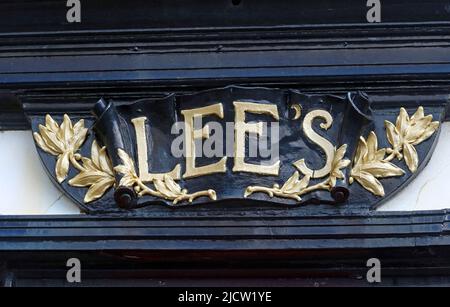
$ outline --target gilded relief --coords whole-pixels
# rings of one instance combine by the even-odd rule
[[[332,195],[324,203],[344,203],[350,195],[350,188],[355,181],[365,190],[358,189],[358,193],[372,193],[377,199],[386,196],[385,179],[402,180],[418,170],[421,144],[433,136],[439,127],[439,121],[433,120],[433,114],[426,115],[423,107],[418,107],[411,117],[404,107],[400,108],[395,123],[384,120],[385,139],[370,128],[361,130],[361,122],[370,120],[352,101],[326,108],[334,102],[324,102],[322,97],[304,96],[294,93],[305,100],[304,104],[296,97],[291,104],[275,104],[266,100],[260,103],[237,99],[227,103],[231,111],[218,98],[211,104],[195,108],[179,109],[179,119],[185,123],[184,143],[186,156],[179,158],[170,157],[170,152],[164,154],[171,158],[157,159],[152,156],[158,143],[150,128],[159,125],[160,115],[142,112],[142,116],[128,117],[127,121],[118,120],[118,113],[113,104],[104,104],[99,117],[103,121],[101,128],[97,121],[92,128],[85,127],[85,120],[78,117],[74,125],[67,113],[60,117],[59,123],[47,114],[43,123],[37,122],[34,134],[35,143],[46,155],[54,157],[54,178],[60,184],[84,190],[83,203],[88,204],[103,198],[109,190],[113,189],[115,198],[117,193],[127,193],[126,201],[136,199],[134,204],[142,199],[160,200],[171,206],[211,201],[242,198],[300,205],[314,198],[318,204],[323,196]],[[268,120],[283,126],[290,140],[303,140],[294,146],[282,143],[282,157],[263,164],[254,159],[248,160],[250,141],[249,135],[254,134],[258,139],[263,136],[263,123]],[[226,120],[226,113],[235,111],[227,118],[232,120],[233,129],[232,152],[215,159],[200,158],[195,155],[200,143],[214,138],[209,121],[196,128],[194,121],[202,118]],[[337,118],[333,113],[338,106],[343,113],[354,110],[350,118]],[[122,132],[131,132],[133,142],[124,142]],[[160,172],[153,171],[156,161],[164,161],[157,168]],[[291,148],[305,148],[301,155]],[[226,189],[232,189],[236,183],[241,189],[232,190],[232,194]],[[343,123],[350,120],[348,127],[342,127]],[[379,142],[390,145],[379,148]],[[342,195],[335,197],[335,191],[341,191]],[[286,155],[291,160],[286,164]],[[104,132],[111,125],[111,131]],[[127,209],[134,206],[120,206]],[[229,194],[223,198],[224,191]]]

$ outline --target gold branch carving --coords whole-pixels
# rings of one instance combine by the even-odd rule
[[[107,190],[115,184],[115,179],[111,162],[106,151],[106,147],[100,147],[94,139],[91,148],[91,158],[81,157],[82,165],[74,165],[81,172],[67,182],[72,186],[79,187],[89,187],[89,188],[85,195],[84,200],[87,203],[102,197]]]
[[[39,132],[33,134],[36,142],[41,149],[50,154],[57,157],[55,172],[58,182],[61,183],[67,178],[68,172],[71,165],[80,172],[68,182],[71,186],[78,187],[89,187],[84,198],[84,202],[87,203],[101,198],[108,189],[115,185],[114,171],[124,174],[120,182],[121,186],[133,186],[140,196],[149,195],[171,200],[176,204],[185,200],[190,202],[199,197],[206,196],[215,201],[217,197],[215,190],[210,189],[193,193],[188,193],[187,189],[182,189],[170,176],[166,175],[163,179],[156,179],[152,182],[155,186],[155,190],[148,187],[140,180],[136,173],[133,160],[120,148],[118,153],[121,159],[123,164],[113,168],[110,159],[107,154],[106,147],[100,147],[94,139],[91,148],[91,158],[81,156],[78,151],[85,141],[87,136],[88,129],[84,127],[84,119],[80,119],[74,126],[66,113],[63,117],[63,121],[60,126],[50,115],[46,115],[45,121],[45,125],[39,125]]]
[[[91,148],[91,158],[82,157],[78,151],[85,141],[88,129],[84,127],[84,119],[79,120],[74,126],[68,115],[63,115],[63,121],[60,126],[50,115],[46,115],[45,120],[45,125],[39,125],[39,133],[35,132],[33,135],[36,142],[41,149],[50,154],[57,157],[55,172],[58,182],[61,183],[67,178],[68,172],[71,164],[80,172],[68,182],[71,186],[80,187],[89,187],[83,201],[87,203],[102,197],[107,190],[114,185],[115,180],[111,163],[106,151],[106,147],[100,147],[94,139]]]
[[[415,172],[417,170],[418,162],[418,157],[417,152],[414,146],[419,144],[431,137],[439,126],[439,121],[432,121],[433,117],[432,115],[424,116],[424,111],[423,107],[419,107],[415,113],[409,118],[407,111],[403,108],[400,109],[400,113],[396,121],[395,125],[389,121],[385,121],[385,126],[387,134],[387,138],[392,147],[387,149],[387,153],[391,155],[386,160],[392,160],[394,156],[401,160],[404,156],[406,164],[411,172]]]
[[[143,183],[136,172],[133,160],[129,156],[124,150],[118,148],[118,154],[122,161],[122,164],[115,167],[114,170],[120,174],[124,175],[119,184],[120,186],[133,187],[140,197],[141,196],[148,195],[165,199],[172,200],[174,205],[178,203],[186,200],[190,202],[199,197],[206,196],[213,200],[218,199],[215,191],[211,189],[190,193],[185,189],[181,189],[180,185],[175,182],[173,178],[166,174],[162,179],[154,179],[152,182],[154,186],[154,190],[150,188]]]
[[[323,181],[314,185],[310,185],[310,181],[311,177],[309,175],[305,175],[300,180],[300,174],[297,170],[280,188],[279,184],[274,184],[272,188],[260,186],[251,186],[247,187],[244,196],[247,197],[254,193],[260,192],[268,194],[271,197],[277,196],[277,197],[293,199],[297,201],[301,201],[301,196],[316,190],[331,190],[336,184],[337,179],[344,179],[344,175],[342,169],[346,168],[350,163],[350,160],[344,158],[347,147],[348,146],[345,144],[334,150],[331,170],[327,178]]]
[[[393,148],[386,148],[378,149],[378,143],[376,134],[372,131],[368,136],[367,141],[361,136],[353,162],[349,180],[350,185],[355,180],[363,187],[375,195],[380,196],[385,196],[384,188],[378,179],[390,177],[401,176],[406,173],[399,167],[390,162],[395,158],[399,160],[405,159],[405,162],[409,170],[414,173],[417,169],[419,161],[417,152],[415,146],[430,138],[435,132],[439,126],[439,121],[432,121],[433,115],[424,116],[424,108],[420,106],[410,118],[405,108],[401,108],[395,124],[385,120],[386,137]]]
[[[366,189],[372,193],[379,196],[385,196],[384,188],[377,178],[383,178],[404,175],[404,171],[400,168],[385,159],[386,149],[378,149],[378,143],[376,134],[372,131],[366,141],[362,136],[360,139],[355,156],[353,167],[351,171],[349,180],[350,184],[355,180],[359,183]]]
[[[58,182],[61,183],[66,179],[71,161],[75,161],[75,155],[81,146],[85,141],[88,129],[84,127],[84,120],[82,119],[73,125],[68,115],[64,114],[62,123],[60,126],[54,121],[50,115],[46,115],[45,120],[45,125],[39,124],[39,133],[35,132],[33,135],[36,142],[41,149],[48,153],[57,157],[55,172]]]

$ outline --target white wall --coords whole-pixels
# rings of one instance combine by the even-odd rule
[[[0,203],[0,214],[6,215],[23,214],[80,214],[78,207],[55,187],[46,174],[38,156],[30,131],[8,131],[0,133],[0,166],[2,173],[0,184],[0,193],[2,197]],[[450,123],[443,123],[441,132],[436,149],[429,163],[421,173],[403,190],[377,209],[384,211],[406,211],[450,208],[450,189],[448,185],[450,170]]]
[[[428,210],[450,208],[450,188],[447,186],[450,181],[450,122],[444,122],[441,127],[441,132],[434,152],[428,164],[417,176],[417,177],[402,190],[385,203],[380,206],[378,210],[383,211],[403,211]]]
[[[2,174],[0,181],[0,195],[2,195],[0,202],[0,214],[6,215],[21,214],[78,214],[81,212],[74,203],[62,194],[50,180],[46,173],[37,153],[32,136],[30,131],[8,131],[4,132],[0,132],[0,167]]]

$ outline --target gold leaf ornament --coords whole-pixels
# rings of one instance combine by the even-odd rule
[[[245,191],[244,197],[247,197],[254,193],[265,193],[272,197],[277,196],[277,197],[293,199],[300,202],[302,193],[308,186],[310,181],[310,176],[308,175],[303,176],[301,180],[299,171],[295,171],[293,175],[283,184],[281,188],[280,188],[279,184],[274,184],[272,188],[268,187],[258,186],[248,186]]]
[[[334,155],[331,167],[330,177],[329,178],[331,187],[335,187],[337,179],[343,179],[345,178],[344,174],[341,170],[347,168],[351,162],[350,160],[344,158],[347,148],[347,144],[345,144],[336,149],[335,147],[335,149]]]
[[[91,159],[83,157],[81,159],[83,163],[81,167],[81,171],[73,178],[69,180],[69,185],[77,187],[90,187],[84,197],[84,202],[88,203],[103,196],[106,191],[114,185],[115,181],[112,165],[106,151],[106,147],[100,147],[94,139],[91,148]]]
[[[377,178],[384,178],[404,175],[404,171],[400,168],[385,159],[386,149],[378,149],[378,142],[376,134],[372,131],[366,141],[363,137],[360,137],[354,160],[354,164],[350,174],[349,182],[352,183],[354,179],[365,188],[374,194],[380,196],[385,196],[384,188]]]
[[[58,182],[61,183],[66,179],[71,162],[75,161],[78,157],[76,153],[84,142],[87,135],[88,129],[84,127],[84,120],[82,119],[73,125],[68,115],[64,113],[63,120],[60,126],[56,123],[51,116],[47,114],[45,118],[45,125],[39,124],[39,133],[34,131],[33,135],[36,142],[41,149],[46,152],[57,157],[57,160],[55,170],[56,177]]]
[[[118,148],[118,154],[122,161],[122,164],[114,167],[115,171],[123,176],[120,182],[120,186],[133,187],[140,197],[146,195],[171,200],[174,205],[178,203],[186,200],[190,202],[199,197],[206,196],[213,200],[218,199],[215,191],[211,189],[190,193],[185,189],[181,189],[180,185],[175,182],[173,178],[166,174],[162,179],[156,179],[152,181],[155,190],[150,188],[143,183],[136,172],[133,160],[130,157],[124,150]]]
[[[129,187],[139,183],[140,181],[139,177],[136,172],[135,169],[134,163],[133,161],[125,151],[121,149],[118,149],[118,154],[122,161],[122,164],[114,167],[114,170],[119,173],[123,175],[123,176],[120,181],[119,185],[122,186]]]
[[[307,175],[300,179],[300,175],[298,171],[296,171],[283,185],[280,190],[282,193],[289,194],[295,194],[300,191],[304,189],[309,185],[310,178],[311,177]]]
[[[401,161],[404,156],[406,164],[411,172],[416,172],[417,170],[419,160],[415,146],[430,138],[439,127],[439,121],[432,121],[434,116],[430,115],[425,116],[423,107],[419,107],[414,114],[410,117],[405,109],[401,108],[395,125],[387,120],[385,122],[385,126],[388,140],[392,147],[387,149],[387,153],[390,154],[389,159],[391,159],[395,156]]]
[[[344,179],[344,173],[341,171],[349,165],[351,161],[344,158],[347,147],[347,145],[345,144],[334,150],[332,164],[328,178],[321,182],[310,186],[311,177],[309,175],[305,175],[300,180],[300,174],[297,170],[281,187],[277,184],[274,184],[272,188],[260,186],[250,186],[245,189],[244,197],[247,197],[254,193],[263,193],[267,194],[271,197],[277,196],[277,197],[293,199],[297,201],[301,201],[301,196],[316,190],[330,190],[336,185],[337,179]]]
[[[421,143],[431,137],[435,133],[439,126],[439,121],[433,121],[433,115],[425,115],[423,107],[419,107],[414,114],[410,117],[404,107],[400,109],[395,125],[389,121],[385,120],[386,137],[392,148],[377,149],[377,138],[373,130],[369,135],[367,142],[362,136],[360,139],[351,172],[350,183],[355,180],[367,190],[378,196],[385,196],[383,185],[376,179],[397,176],[401,176],[405,174],[403,170],[390,162],[395,158],[399,160],[404,159],[409,170],[413,173],[417,171],[419,160],[415,146]],[[386,153],[389,156],[385,157]]]

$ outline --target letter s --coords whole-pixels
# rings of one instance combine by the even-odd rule
[[[320,135],[312,129],[312,123],[315,118],[321,118],[326,121],[320,124],[320,127],[325,130],[329,129],[332,125],[333,119],[330,113],[324,110],[314,110],[305,115],[303,123],[303,130],[307,138],[319,146],[324,152],[326,156],[326,163],[321,169],[317,170],[313,170],[307,167],[304,159],[299,160],[294,162],[294,166],[301,172],[305,175],[309,175],[312,178],[321,178],[329,174],[331,170],[333,155],[335,149],[332,143]]]

